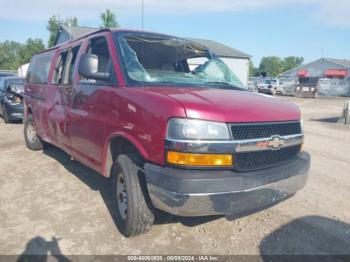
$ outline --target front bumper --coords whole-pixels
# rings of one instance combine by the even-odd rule
[[[310,155],[302,151],[294,161],[277,167],[249,172],[239,173],[227,170],[198,170],[178,169],[166,167],[162,167],[147,163],[144,168],[148,191],[152,202],[155,207],[169,213],[181,216],[200,216],[220,214],[224,214],[228,216],[241,216],[271,206],[288,198],[304,187],[307,179],[307,175],[310,165]]]
[[[257,92],[267,94],[272,94],[273,92],[272,93],[272,88],[261,88],[257,90],[259,91]]]

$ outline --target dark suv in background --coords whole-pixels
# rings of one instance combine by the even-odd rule
[[[0,71],[0,78],[4,77],[13,76],[14,76],[14,74],[7,72]]]
[[[6,77],[0,77],[0,113],[5,123],[8,123],[12,121],[19,121],[23,120],[23,100],[24,82],[24,78],[13,76]]]

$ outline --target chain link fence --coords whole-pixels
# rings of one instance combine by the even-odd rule
[[[341,96],[350,97],[350,78],[338,79],[320,78],[318,82],[318,95],[323,96]],[[284,91],[284,95],[288,95],[293,96],[295,95],[295,90],[298,84],[298,78],[278,78],[282,87]],[[267,78],[255,77],[251,77],[248,81],[248,90],[255,92],[257,92],[259,84],[264,82]]]

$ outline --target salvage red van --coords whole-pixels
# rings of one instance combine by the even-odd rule
[[[212,52],[198,43],[167,35],[139,31],[103,29],[38,54],[32,58],[28,72],[24,96],[25,117],[24,134],[27,147],[33,150],[41,150],[45,144],[52,144],[64,150],[75,159],[111,179],[118,229],[126,236],[135,236],[151,228],[154,221],[155,210],[159,209],[180,216],[203,216],[219,214],[235,217],[248,214],[275,204],[293,195],[305,185],[310,164],[310,155],[302,150],[304,136],[299,108],[295,105],[266,95],[248,92],[230,69]]]

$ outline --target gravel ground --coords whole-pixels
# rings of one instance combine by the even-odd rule
[[[152,230],[146,234],[135,238],[126,239],[117,230],[112,216],[113,212],[110,203],[109,181],[75,161],[71,161],[68,155],[56,148],[50,147],[43,152],[35,152],[27,150],[24,145],[22,124],[5,124],[0,120],[0,204],[0,253],[9,255],[58,253],[66,255],[79,254],[208,254],[222,255],[253,254],[261,255],[278,254],[350,254],[350,128],[334,122],[340,114],[345,100],[341,98],[313,99],[282,98],[296,103],[302,108],[306,138],[304,149],[312,154],[312,162],[309,179],[305,188],[290,199],[264,211],[229,222],[223,217],[181,218],[161,213]]]

